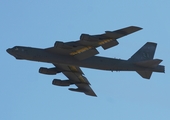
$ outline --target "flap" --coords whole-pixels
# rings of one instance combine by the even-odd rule
[[[93,49],[88,50],[81,53],[79,53],[73,56],[77,59],[80,60],[81,60],[91,57],[97,54],[98,54],[100,53],[96,50],[98,49],[93,48]]]

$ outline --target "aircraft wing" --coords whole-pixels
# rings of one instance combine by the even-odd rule
[[[81,34],[80,39],[81,40],[69,42],[64,43],[62,42],[56,41],[54,47],[52,47],[52,49],[47,48],[49,49],[48,50],[62,54],[73,56],[75,58],[79,60],[82,60],[93,56],[99,53],[96,48],[100,46],[105,50],[111,47],[115,46],[119,44],[117,40],[117,39],[130,34],[137,31],[142,29],[142,28],[134,26],[129,26],[131,27],[128,27],[113,31],[105,31],[105,33],[103,34],[93,35],[85,34]]]
[[[118,41],[116,39],[120,38],[135,32],[141,30],[142,28],[134,26],[131,26],[117,30],[113,31],[105,31],[105,33],[104,34],[94,35],[83,34],[80,36],[80,40],[79,42],[84,45],[88,45],[97,47],[101,46],[104,48],[102,49],[107,49],[114,46],[118,45]]]
[[[86,94],[87,95],[93,96],[97,96],[94,92],[90,86],[90,84],[86,77],[85,78],[84,74],[79,67],[71,65],[55,64],[54,64],[56,67],[60,69],[65,76],[69,79],[72,84],[74,84],[79,88],[69,88],[69,90],[77,92],[82,92]]]

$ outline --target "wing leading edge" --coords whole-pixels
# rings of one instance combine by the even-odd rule
[[[69,88],[70,91],[81,92],[85,93],[87,95],[93,96],[97,96],[90,86],[90,84],[86,77],[82,75],[84,75],[84,74],[79,67],[71,65],[55,64],[54,64],[56,67],[62,70],[61,72],[70,80],[66,80],[68,81],[72,84],[74,84],[78,87],[76,88]]]

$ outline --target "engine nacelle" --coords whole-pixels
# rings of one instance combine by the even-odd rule
[[[60,72],[61,71],[57,71],[56,68],[47,68],[41,67],[40,66],[39,73],[44,74],[50,75],[54,75]]]
[[[82,34],[81,33],[80,40],[86,41],[90,41],[88,40],[93,41],[93,40],[96,41],[99,39],[95,37],[88,34]]]
[[[52,82],[53,85],[62,86],[68,86],[72,84],[70,81],[71,80],[66,80],[54,79]]]
[[[89,40],[91,36],[88,34],[81,34],[80,39],[81,40]]]
[[[63,46],[63,42],[59,41],[56,41],[54,45],[54,47],[59,48],[61,48]]]

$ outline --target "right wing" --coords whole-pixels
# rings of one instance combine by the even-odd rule
[[[47,50],[61,54],[68,55],[72,56],[79,60],[82,60],[93,56],[99,53],[96,48],[100,46],[101,46],[104,50],[117,45],[119,44],[117,40],[117,39],[130,34],[137,31],[142,29],[142,28],[134,26],[130,26],[125,28],[113,31],[105,31],[105,33],[103,34],[93,35],[85,34],[81,34],[80,39],[81,40],[76,41],[63,43],[63,42],[56,41],[55,46],[51,48],[47,48]]]

